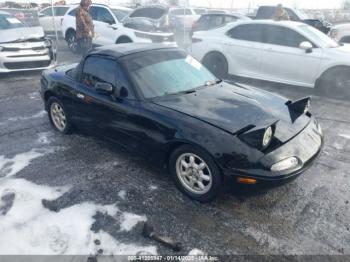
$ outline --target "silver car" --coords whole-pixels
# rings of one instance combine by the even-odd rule
[[[36,70],[49,68],[54,65],[54,54],[51,40],[45,38],[42,27],[29,27],[24,24],[14,16],[8,12],[0,11],[0,73],[6,72],[17,71]]]

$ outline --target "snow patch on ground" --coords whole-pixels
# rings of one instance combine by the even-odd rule
[[[158,188],[158,187],[154,185],[150,185],[149,188],[151,191],[157,190]]]
[[[131,244],[124,244],[115,239],[107,233],[102,231],[95,233],[89,229],[94,222],[93,216],[98,212],[105,213],[114,217],[119,211],[117,207],[113,205],[107,205],[103,206],[87,202],[69,207],[61,210],[58,213],[50,211],[42,206],[42,199],[52,200],[61,196],[69,188],[59,188],[37,185],[23,179],[5,179],[0,182],[0,196],[6,194],[11,193],[15,193],[15,199],[13,205],[6,215],[0,217],[0,255],[26,254],[47,255],[63,254],[66,255],[92,255],[97,254],[97,249],[103,249],[103,255],[120,255],[124,254],[133,255],[139,252],[148,252],[152,254],[157,254],[157,250],[155,246],[142,246]],[[122,230],[129,230],[140,221],[145,221],[145,217],[129,213],[122,213],[121,226]],[[97,238],[101,243],[101,245],[95,246],[94,242]]]
[[[34,148],[26,152],[18,154],[12,157],[0,156],[0,255],[97,255],[101,249],[104,255],[135,255],[139,253],[157,254],[157,246],[141,246],[133,243],[127,244],[120,242],[107,233],[101,230],[96,233],[90,229],[95,221],[94,215],[98,212],[115,217],[121,231],[130,231],[138,222],[146,221],[146,217],[126,212],[122,212],[114,205],[100,205],[90,202],[85,202],[62,209],[58,212],[51,211],[42,205],[42,200],[53,200],[58,198],[68,191],[69,187],[52,187],[35,184],[24,179],[14,179],[15,175],[26,167],[35,159],[62,148],[49,146],[50,140],[50,132],[40,133],[36,142],[41,144],[44,148]],[[121,190],[120,196],[125,197],[126,191]],[[96,240],[101,243],[96,245]]]
[[[123,200],[127,199],[126,198],[126,191],[124,190],[122,190],[118,192],[118,196]]]
[[[53,153],[55,149],[51,148],[47,148],[43,149],[34,148],[27,152],[18,154],[16,155],[12,158],[7,158],[3,155],[0,156],[0,178],[3,177],[9,177],[14,175],[22,170],[27,166],[29,165],[31,161],[39,157],[41,157],[49,153]]]
[[[350,134],[339,134],[337,135],[346,139],[349,139],[350,141]]]
[[[38,136],[37,143],[42,144],[50,144],[51,142],[51,140],[52,132],[42,132],[38,134],[39,138]]]
[[[126,212],[124,212],[121,217],[121,221],[120,228],[121,231],[129,231],[140,222],[146,222],[147,220],[148,219],[144,216],[142,216]]]
[[[8,119],[6,120],[10,122],[19,121],[28,120],[38,118],[44,117],[47,113],[45,110],[41,110],[43,111],[40,111],[35,114],[28,116],[27,116],[12,117]]]

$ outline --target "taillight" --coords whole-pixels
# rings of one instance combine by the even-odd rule
[[[192,37],[192,43],[197,43],[202,41],[202,39],[194,37]]]

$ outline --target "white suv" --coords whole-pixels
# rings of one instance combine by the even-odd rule
[[[150,43],[154,42],[154,39],[161,39],[159,42],[173,41],[173,35],[169,33],[158,32],[152,33],[146,33],[131,26],[130,27],[126,24],[124,25],[122,21],[130,14],[132,10],[128,8],[117,6],[108,6],[100,4],[94,4],[90,6],[89,11],[93,20],[95,32],[95,36],[93,39],[93,45],[103,45],[124,43],[133,42],[141,42]],[[73,52],[77,52],[77,46],[75,34],[75,29],[76,25],[75,18],[76,10],[77,6],[73,6],[65,15],[62,22],[62,33],[67,42],[68,46]]]

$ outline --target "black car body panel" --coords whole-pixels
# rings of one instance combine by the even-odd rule
[[[298,117],[292,120],[290,112],[293,108],[292,102],[280,96],[251,87],[232,83],[221,83],[209,86],[205,86],[192,93],[164,96],[145,100],[130,80],[124,66],[117,75],[121,80],[116,87],[119,91],[124,86],[129,86],[130,99],[126,99],[97,93],[92,89],[88,89],[80,82],[81,72],[85,59],[78,65],[65,66],[44,72],[41,81],[41,93],[45,103],[51,95],[56,96],[65,104],[73,122],[77,126],[90,132],[109,139],[149,158],[153,162],[162,166],[167,165],[169,155],[173,149],[182,144],[194,145],[206,151],[216,162],[223,174],[230,176],[238,176],[254,177],[261,180],[282,179],[298,174],[304,170],[320,152],[323,142],[323,136],[320,128],[314,117],[309,113],[300,112]],[[118,61],[128,61],[129,57],[147,52],[157,57],[159,50],[178,50],[173,47],[136,44],[128,44],[115,47],[102,47],[89,54],[99,57],[109,57]],[[269,147],[265,148],[255,147],[245,141],[244,136],[257,130],[263,130],[272,125],[274,129],[274,138]],[[283,172],[273,172],[269,169],[273,164],[290,156],[297,156],[301,162],[297,168]]]

